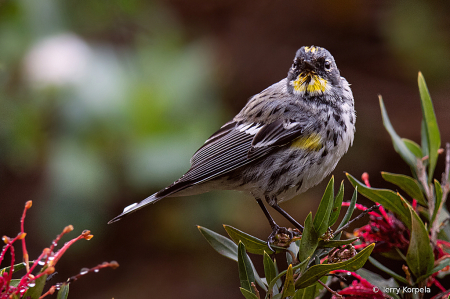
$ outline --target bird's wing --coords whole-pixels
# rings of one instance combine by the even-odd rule
[[[302,122],[287,120],[278,120],[266,125],[259,130],[253,139],[250,151],[249,149],[248,157],[250,158],[256,150],[260,148],[281,146],[291,142],[301,136],[306,130],[309,126],[307,122]]]
[[[157,196],[165,196],[216,177],[245,165],[265,155],[271,150],[268,147],[259,149],[252,159],[248,159],[247,153],[251,147],[252,140],[256,134],[263,126],[255,123],[247,124],[241,124],[233,121],[226,124],[209,138],[201,148],[195,153],[191,159],[191,167],[185,175],[165,189],[157,193]]]
[[[278,120],[270,124],[264,125],[256,123],[245,124],[233,122],[233,121],[226,124],[208,139],[204,145],[195,153],[191,160],[191,167],[188,172],[173,184],[167,188],[157,193],[157,196],[166,196],[173,193],[220,176],[252,162],[268,154],[278,147],[285,145],[299,138],[309,129],[308,122],[298,122],[286,120]]]

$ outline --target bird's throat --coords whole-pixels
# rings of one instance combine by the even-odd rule
[[[308,73],[300,73],[296,80],[291,81],[290,83],[293,87],[294,93],[302,95],[307,94],[312,95],[316,95],[323,94],[327,87],[327,81],[312,71]]]

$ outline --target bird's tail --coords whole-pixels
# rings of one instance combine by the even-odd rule
[[[156,202],[164,197],[156,196],[158,194],[156,193],[152,195],[141,201],[142,202],[132,204],[124,208],[123,212],[119,215],[115,217],[107,223],[110,224],[116,222],[120,220],[127,215],[136,211],[152,203]]]

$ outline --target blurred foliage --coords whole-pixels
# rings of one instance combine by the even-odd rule
[[[450,65],[450,33],[446,24],[448,24],[448,11],[450,7],[450,3],[447,1],[398,0],[400,1],[390,1],[389,8],[385,16],[384,21],[380,23],[383,34],[387,39],[388,43],[395,57],[401,64],[405,72],[415,72],[419,69],[426,74],[429,80],[439,84],[443,84],[448,82]]]
[[[214,85],[210,46],[204,41],[185,42],[182,31],[168,11],[160,5],[138,1],[118,1],[111,7],[112,11],[102,11],[104,3],[45,1],[39,4],[34,1],[11,1],[3,4],[0,19],[1,66],[0,93],[0,135],[1,147],[0,164],[21,175],[42,167],[46,175],[45,188],[39,196],[51,201],[46,211],[57,216],[53,221],[62,222],[67,214],[83,215],[83,225],[89,226],[106,210],[101,208],[102,203],[112,198],[120,186],[140,190],[158,188],[174,179],[187,169],[190,156],[207,135],[224,120]],[[108,35],[112,26],[120,26],[125,32],[116,33],[130,39],[123,43]],[[121,10],[122,24],[114,24],[117,20],[114,9]],[[152,6],[151,15],[140,13],[142,6]],[[84,22],[84,18],[90,19],[89,26]]]

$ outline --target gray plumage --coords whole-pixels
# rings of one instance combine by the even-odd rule
[[[165,197],[192,195],[219,189],[237,190],[250,192],[257,199],[263,198],[272,206],[289,199],[322,181],[335,167],[342,156],[353,142],[356,118],[353,97],[348,82],[341,76],[332,56],[326,49],[312,46],[299,49],[286,78],[274,84],[251,98],[243,109],[230,121],[210,137],[191,159],[191,167],[182,177],[166,188],[137,203],[125,208],[122,214],[112,219],[109,223],[119,220],[126,215]]]

